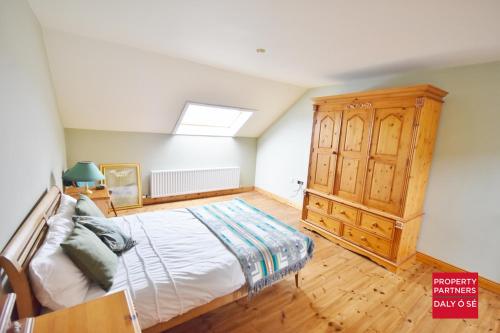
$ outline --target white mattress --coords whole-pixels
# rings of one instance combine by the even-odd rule
[[[244,285],[245,279],[238,260],[211,232],[186,209],[159,211],[112,218],[125,232],[129,234],[137,241],[137,245],[119,258],[119,266],[110,293],[129,288],[138,316],[141,328],[144,329],[186,312],[195,307],[205,304],[218,297],[231,293]],[[96,285],[90,288],[86,300],[93,299],[106,293]]]

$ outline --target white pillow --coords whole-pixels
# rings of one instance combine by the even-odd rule
[[[66,203],[61,198],[61,204],[60,213],[53,216],[48,220],[49,229],[45,241],[35,255],[29,266],[30,279],[32,288],[39,302],[44,306],[52,310],[55,310],[79,304],[83,302],[90,286],[90,282],[86,277],[73,263],[64,253],[60,245],[68,236],[72,231],[74,224],[71,218],[74,212],[74,208],[71,214],[71,200],[65,197]]]
[[[71,219],[72,216],[75,215],[75,211],[76,207],[77,199],[65,194],[62,194],[60,202],[60,204],[56,213],[57,214],[63,215]]]
[[[65,194],[62,194],[59,207],[55,215],[61,218],[51,218],[46,222],[49,226],[49,230],[56,232],[62,231],[63,227],[66,236],[63,240],[70,234],[74,227],[74,223],[72,218],[75,214],[77,200],[70,196]]]

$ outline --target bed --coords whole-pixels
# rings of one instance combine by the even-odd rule
[[[135,236],[138,245],[120,257],[119,267],[112,287],[109,293],[128,288],[131,293],[144,332],[160,332],[224,305],[247,296],[249,289],[239,261],[209,229],[199,221],[199,216],[185,209],[151,212],[112,218],[125,231]],[[11,287],[17,295],[17,310],[20,318],[30,317],[38,314],[41,307],[34,295],[28,274],[29,263],[44,240],[48,228],[47,221],[56,211],[62,194],[57,187],[52,187],[40,200],[9,242],[0,257],[0,266],[7,274]],[[89,289],[86,301],[107,294],[101,288],[94,286]],[[295,276],[295,283],[298,288],[298,271]]]

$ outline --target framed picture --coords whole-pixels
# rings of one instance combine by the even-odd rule
[[[116,209],[124,209],[142,207],[142,197],[141,180],[140,165],[138,164],[128,163],[130,164],[101,164],[100,167],[101,171],[105,177],[104,183],[111,192],[111,199]]]

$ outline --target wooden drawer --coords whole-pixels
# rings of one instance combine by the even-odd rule
[[[308,204],[309,207],[314,209],[319,210],[325,213],[328,213],[328,206],[329,202],[327,199],[317,196],[313,195],[309,195],[309,199]]]
[[[351,242],[361,246],[383,256],[388,257],[390,256],[391,248],[391,242],[367,233],[355,228],[348,225],[344,225],[343,238]]]
[[[361,214],[360,227],[373,233],[386,238],[392,239],[395,225],[394,221],[389,219],[383,218],[375,215],[362,212]]]
[[[351,223],[355,224],[356,223],[358,211],[355,208],[341,204],[336,202],[332,202],[332,204],[331,215],[336,218],[345,222]]]
[[[312,211],[308,211],[307,214],[307,221],[308,221],[339,236],[340,234],[340,230],[341,222],[337,221],[333,219]]]

